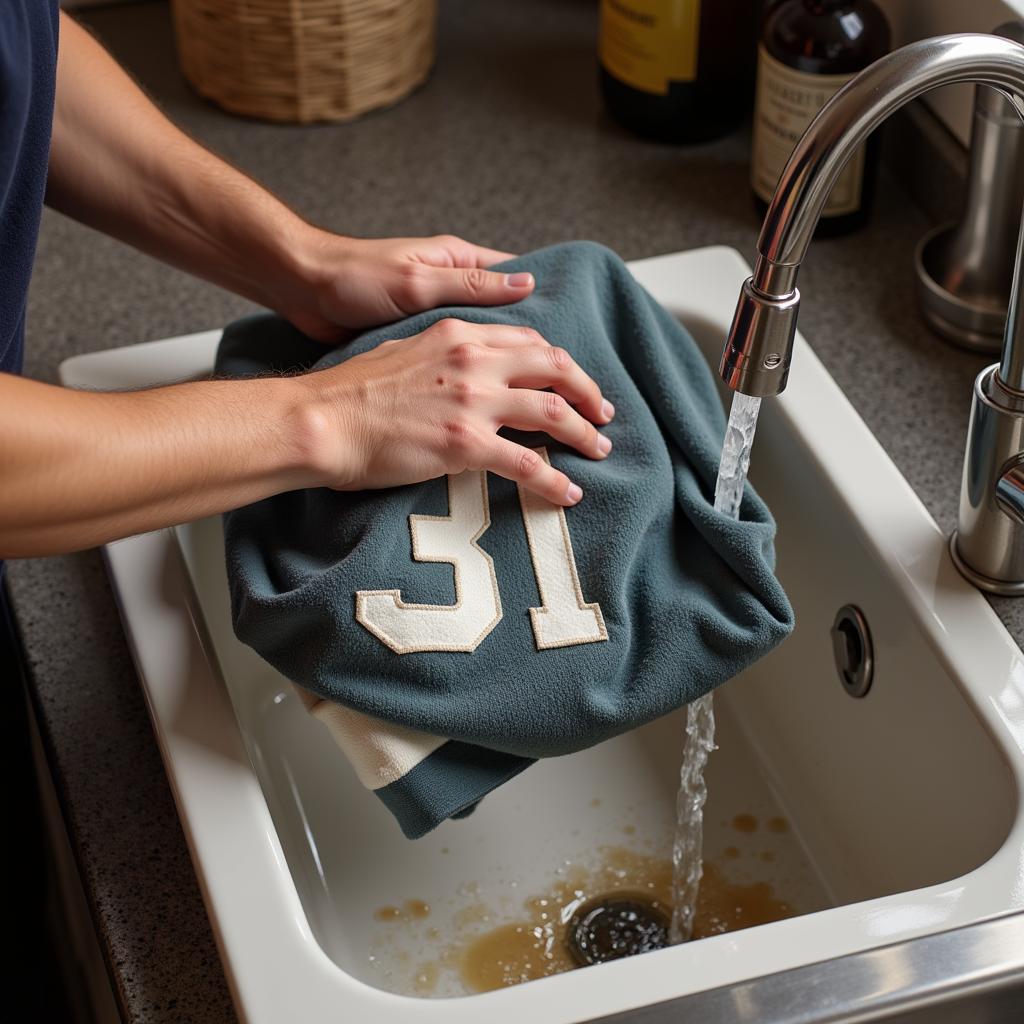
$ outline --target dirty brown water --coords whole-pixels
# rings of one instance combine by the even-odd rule
[[[422,919],[430,915],[430,906],[423,900],[406,900],[402,907],[387,905],[377,908],[374,913],[375,920],[382,921],[388,921]]]
[[[431,996],[444,978],[466,993],[480,993],[577,969],[567,944],[568,927],[576,909],[592,898],[611,895],[635,897],[671,915],[673,884],[673,860],[623,846],[599,846],[596,858],[561,865],[547,886],[524,897],[515,910],[497,910],[486,898],[477,882],[466,882],[458,888],[461,905],[443,922],[433,920],[439,915],[423,900],[412,899],[377,908],[373,917],[388,927],[374,959],[386,959],[407,976],[404,986],[412,995]],[[729,822],[743,849],[736,845],[726,847],[718,859],[705,859],[693,927],[694,940],[793,917],[799,910],[769,882],[737,877],[736,864],[744,862],[748,877],[759,862],[774,860],[774,851],[755,841],[759,830],[777,835],[788,831],[788,823],[778,816],[762,821],[744,813]],[[402,938],[408,938],[419,959],[413,959]],[[425,933],[417,929],[432,914],[431,923]]]

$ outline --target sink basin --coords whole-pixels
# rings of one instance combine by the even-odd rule
[[[999,986],[1024,965],[1021,781],[1024,774],[1024,659],[988,605],[954,570],[938,527],[806,344],[798,339],[788,392],[763,404],[750,475],[778,519],[778,571],[797,612],[797,629],[778,649],[716,693],[719,750],[710,758],[705,855],[713,873],[747,892],[751,886],[785,918],[639,956],[487,992],[473,992],[459,966],[478,937],[526,918],[523,903],[580,878],[607,880],[625,863],[633,889],[657,875],[670,847],[683,729],[682,712],[576,755],[541,762],[489,797],[465,821],[449,822],[421,841],[407,842],[282,677],[234,639],[230,628],[219,519],[115,542],[105,551],[163,755],[240,1015],[245,1021],[468,1022],[559,1024],[597,1020],[797,1020],[871,1019],[961,988]],[[717,361],[747,264],[732,249],[714,247],[631,263],[636,277],[691,330],[712,363]],[[62,368],[64,382],[81,387],[131,386],[200,375],[210,370],[219,331],[69,359]],[[857,607],[871,632],[875,674],[866,696],[854,697],[840,684],[830,631],[839,608]]]

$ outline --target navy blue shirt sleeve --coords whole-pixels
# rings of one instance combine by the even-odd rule
[[[59,14],[56,0],[0,0],[0,372],[19,372],[22,365],[26,299],[45,192],[55,90]]]

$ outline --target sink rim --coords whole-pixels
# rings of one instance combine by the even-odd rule
[[[383,1022],[415,1012],[424,1020],[471,1020],[488,1011],[496,1022],[516,1020],[527,1006],[540,1024],[567,1024],[660,1003],[680,1009],[710,997],[735,961],[737,946],[750,947],[765,971],[758,982],[747,975],[727,983],[767,993],[782,970],[813,971],[815,967],[789,964],[809,915],[757,929],[713,938],[603,967],[601,978],[575,972],[479,996],[426,1000],[383,992],[354,979],[330,960],[313,937],[284,860],[257,777],[250,765],[227,694],[200,647],[185,597],[189,583],[177,562],[172,531],[159,531],[110,544],[104,552],[160,747],[229,981],[241,1016],[250,1022],[276,1021],[285,1013],[313,1021],[340,1001]],[[926,904],[962,906],[965,890],[996,886],[1003,897],[970,921],[1024,911],[1024,871],[1017,853],[1024,841],[1024,657],[985,600],[958,575],[947,558],[945,539],[932,518],[803,339],[798,337],[789,390],[776,404],[824,478],[837,488],[864,540],[887,566],[912,616],[944,661],[981,724],[1007,760],[1017,792],[1015,821],[1001,848],[990,860],[952,882],[819,912],[818,930],[849,933],[852,924],[879,923],[884,911],[900,903],[919,912]],[[219,330],[74,358],[61,365],[61,380],[76,386],[125,386],[193,376],[209,369]],[[738,287],[750,269],[735,250],[716,246],[631,262],[634,273],[670,310],[679,311],[678,282],[709,275],[722,297],[711,320],[727,323]],[[820,969],[850,956],[877,956],[888,941],[910,945],[938,932],[926,923],[887,936],[877,928],[859,952],[839,941]],[[868,459],[885,479],[880,494],[855,491],[832,468],[849,459]],[[944,623],[951,621],[966,632],[979,631],[987,643],[982,651],[943,647]],[[699,991],[686,992],[686,974],[707,980]],[[838,424],[839,438],[826,441],[820,423]],[[973,923],[956,931],[981,936],[987,925]],[[283,993],[275,981],[286,970],[291,983]],[[626,992],[645,992],[642,1005],[625,999]],[[943,931],[963,925],[952,912]],[[256,883],[263,898],[254,907],[251,894]],[[949,972],[930,982],[949,986]],[[216,737],[200,747],[192,737]]]

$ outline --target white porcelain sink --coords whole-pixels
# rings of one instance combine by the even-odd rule
[[[777,516],[779,573],[797,612],[797,630],[778,650],[718,692],[719,750],[710,760],[707,858],[736,882],[765,881],[799,916],[632,958],[489,992],[469,995],[442,955],[496,924],[524,919],[523,899],[545,893],[558,873],[605,862],[609,845],[658,858],[670,843],[683,723],[679,714],[580,754],[540,763],[486,799],[474,814],[413,843],[405,840],[377,799],[364,791],[320,724],[309,718],[285,681],[232,637],[217,519],[110,544],[108,560],[158,737],[240,1015],[248,1022],[468,1022],[556,1024],[585,1021],[972,924],[1024,908],[1021,789],[1024,766],[1024,660],[988,605],[952,568],[941,532],[805,343],[798,340],[789,389],[781,399],[763,403],[751,476]],[[717,247],[634,262],[637,278],[689,327],[714,364],[747,266],[733,250]],[[217,331],[68,360],[62,378],[77,387],[133,386],[209,372]],[[848,603],[861,609],[871,629],[877,668],[868,696],[852,699],[839,684],[829,632],[835,612]],[[431,905],[429,917],[380,921],[378,910],[413,900]],[[767,829],[779,817],[789,825],[785,833]],[[736,1001],[731,1019],[750,1019]]]

